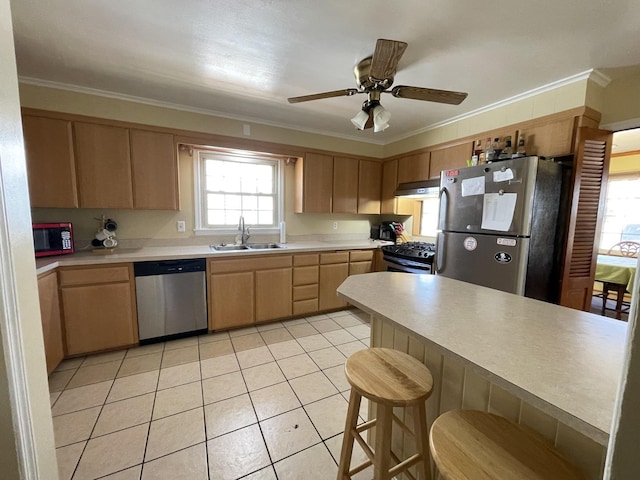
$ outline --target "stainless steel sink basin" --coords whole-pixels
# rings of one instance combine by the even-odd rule
[[[221,245],[210,245],[210,249],[211,248],[217,251],[239,251],[248,249],[249,248],[245,245],[223,244],[219,244]]]
[[[282,246],[276,243],[259,243],[254,244],[246,244],[246,247],[250,249],[270,249],[283,248]]]

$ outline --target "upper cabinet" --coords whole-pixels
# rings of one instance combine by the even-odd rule
[[[381,213],[381,198],[382,176],[382,165],[379,161],[359,160],[358,187],[358,203],[357,212],[363,214],[377,214]]]
[[[78,208],[78,197],[77,193],[75,163],[71,122],[67,120],[25,115],[23,119],[23,130],[28,172],[29,188],[32,207]]]
[[[23,117],[23,125],[31,201],[31,207],[152,209],[179,210],[178,166],[173,134],[114,125],[101,121],[80,121],[73,117],[68,119],[59,114],[54,114],[50,117],[26,113]]]
[[[398,184],[429,179],[430,167],[430,159],[429,152],[425,151],[418,154],[415,154],[400,158],[398,161],[397,174],[397,182]]]
[[[332,212],[337,213],[358,213],[358,181],[359,161],[358,159],[343,157],[333,157],[333,191]]]
[[[432,151],[430,158],[429,177],[430,179],[439,178],[442,170],[447,170],[452,169],[463,168],[467,166],[467,161],[472,157],[473,142],[469,142],[458,145]]]
[[[295,213],[331,213],[332,209],[333,175],[333,156],[314,153],[306,153],[304,158],[299,158],[295,165],[295,194],[294,209]]]
[[[399,160],[388,161],[383,164],[382,169],[381,204],[380,214],[389,214],[412,215],[414,211],[415,200],[399,197],[395,197],[395,192],[398,186],[398,174]]]
[[[523,128],[519,131],[519,137],[524,135],[526,152],[529,155],[538,155],[551,156],[568,154],[573,152],[576,128],[576,121],[574,116],[553,122],[533,127]]]

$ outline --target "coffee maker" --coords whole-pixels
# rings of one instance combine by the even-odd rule
[[[388,222],[381,222],[379,230],[379,239],[382,240],[391,241],[395,242],[397,237],[396,235],[396,231],[394,226],[394,222],[386,221]]]

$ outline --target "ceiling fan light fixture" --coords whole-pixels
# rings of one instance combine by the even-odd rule
[[[373,108],[373,112],[374,132],[380,132],[386,130],[389,126],[389,121],[392,114],[379,104]]]
[[[355,127],[359,130],[364,130],[366,124],[369,118],[369,113],[363,109],[362,108],[351,120],[351,121]]]

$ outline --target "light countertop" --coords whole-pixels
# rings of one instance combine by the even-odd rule
[[[412,334],[446,355],[454,356],[496,384],[605,446],[610,432],[618,384],[622,372],[627,326],[624,322],[435,275],[414,275],[402,273],[382,272],[349,277],[337,290],[340,295],[359,308]]]
[[[383,245],[393,243],[376,240],[360,240],[355,241],[321,242],[299,242],[282,244],[282,248],[258,250],[216,251],[208,245],[182,245],[155,247],[129,248],[117,248],[111,253],[95,253],[91,251],[82,251],[69,255],[46,257],[36,259],[36,271],[38,275],[62,266],[98,265],[113,263],[163,260],[197,258],[266,255],[299,253],[313,251],[352,250],[377,248]]]

